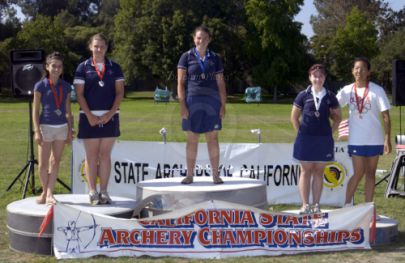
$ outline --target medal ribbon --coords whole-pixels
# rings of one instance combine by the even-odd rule
[[[356,107],[359,113],[360,114],[361,114],[364,108],[364,102],[368,94],[369,88],[369,84],[368,81],[362,98],[359,98],[359,97],[357,93],[357,88],[356,83],[354,83],[354,87],[356,103]]]
[[[56,91],[55,86],[50,78],[48,78],[48,81],[51,88],[51,90],[53,94],[54,99],[57,109],[60,110],[61,102],[62,104],[63,95],[62,88],[62,84],[59,85],[59,99],[58,99]]]
[[[203,74],[205,73],[205,67],[204,62],[208,52],[206,52],[206,54],[204,58],[204,60],[202,60],[196,48],[194,48],[194,53],[198,61],[198,62]]]
[[[321,102],[323,98],[323,95],[321,98],[320,97],[318,102],[315,92],[315,89],[313,88],[311,88],[312,93],[315,107],[315,108],[318,113],[320,106]],[[319,94],[322,94],[323,89],[320,93],[319,91]]]
[[[100,71],[97,64],[96,64],[93,56],[93,64],[95,68],[96,72],[99,77],[100,81],[104,80],[103,79],[103,78],[105,71],[105,63],[103,63],[102,71],[100,73]]]

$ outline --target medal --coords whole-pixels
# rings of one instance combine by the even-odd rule
[[[363,118],[362,113],[364,109],[364,102],[367,97],[369,89],[368,88],[368,81],[367,84],[365,88],[364,93],[362,98],[359,98],[358,93],[357,95],[357,90],[356,83],[354,83],[354,87],[356,103],[356,107],[358,111],[359,115],[360,120],[361,119]]]
[[[48,81],[53,95],[55,104],[56,106],[56,110],[54,111],[57,116],[59,116],[63,113],[62,112],[60,109],[60,105],[61,107],[63,97],[62,84],[59,85],[59,97],[58,99],[57,93],[55,87],[55,86],[50,78],[48,78]]]
[[[194,54],[197,59],[198,62],[201,70],[203,72],[200,75],[200,76],[203,81],[206,77],[205,72],[205,67],[204,63],[207,56],[208,58],[209,54],[207,50],[206,53],[206,54],[202,60],[196,48],[194,48]]]
[[[319,92],[319,94],[320,98],[317,97],[315,93],[315,89],[312,87],[311,89],[313,97],[314,104],[315,108],[315,112],[314,113],[315,117],[319,118],[320,117],[320,113],[319,111],[321,102],[325,93],[325,91],[323,87],[321,92]]]
[[[94,59],[93,57],[93,65],[99,78],[99,82],[98,83],[100,87],[103,87],[105,83],[103,82],[103,78],[105,71],[105,63],[103,63],[101,73]]]

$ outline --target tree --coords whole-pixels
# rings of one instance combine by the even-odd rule
[[[246,2],[246,13],[249,23],[249,38],[247,42],[248,47],[247,49],[251,59],[251,71],[254,79],[258,85],[266,87],[272,87],[273,93],[273,99],[277,100],[277,92],[284,89],[288,86],[304,76],[309,63],[308,56],[306,58],[305,37],[299,33],[301,27],[298,23],[293,21],[293,17],[299,12],[299,6],[303,4],[303,1],[276,1],[254,0],[250,0]]]
[[[345,26],[339,26],[331,47],[331,53],[333,60],[330,66],[331,73],[336,76],[338,80],[344,81],[348,81],[352,79],[351,73],[352,63],[354,58],[360,56],[364,56],[371,59],[378,54],[377,37],[377,31],[373,25],[364,14],[359,11],[357,7],[354,7],[349,15],[347,16]]]

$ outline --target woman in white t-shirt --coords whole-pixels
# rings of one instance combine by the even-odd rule
[[[372,202],[374,193],[375,183],[375,175],[380,154],[390,154],[392,149],[391,142],[391,124],[389,112],[390,104],[383,88],[376,84],[369,81],[370,71],[370,64],[367,58],[361,57],[355,59],[352,72],[355,82],[344,87],[338,92],[337,97],[341,106],[349,105],[349,142],[348,151],[352,159],[354,174],[349,181],[346,193],[345,206],[351,205],[354,194],[362,177],[365,176],[366,180],[365,185],[365,202]],[[383,121],[383,130],[381,124],[380,115]]]

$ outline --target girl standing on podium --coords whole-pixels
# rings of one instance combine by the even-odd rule
[[[349,139],[348,152],[352,159],[354,174],[350,179],[347,187],[345,201],[345,206],[352,205],[354,194],[362,177],[365,176],[365,202],[373,202],[375,182],[375,175],[379,158],[379,155],[390,153],[392,149],[391,144],[391,124],[389,112],[390,104],[383,88],[376,84],[368,80],[371,72],[371,67],[367,58],[359,57],[354,60],[354,64],[352,72],[355,82],[344,87],[339,91],[337,97],[342,107],[348,105],[349,109]],[[383,121],[384,133],[381,126],[380,117]]]
[[[200,134],[205,134],[211,166],[214,185],[224,183],[219,176],[219,154],[218,131],[222,129],[222,119],[225,115],[226,91],[223,71],[224,71],[220,57],[215,53],[207,48],[211,40],[211,36],[208,28],[204,26],[199,26],[194,30],[193,37],[195,47],[182,54],[179,60],[177,68],[178,86],[177,84],[178,95],[182,120],[182,129],[187,132],[186,158],[187,166],[187,175],[182,181],[183,184],[189,184],[193,182],[193,176],[198,148],[198,143]]]
[[[88,181],[89,190],[89,197],[91,205],[106,204],[111,204],[112,202],[107,190],[111,169],[111,153],[117,137],[120,136],[119,121],[119,107],[124,96],[124,78],[120,65],[105,57],[108,47],[108,39],[102,34],[96,34],[90,38],[89,44],[89,48],[92,54],[90,58],[79,64],[76,70],[74,80],[77,96],[77,100],[80,106],[80,112],[78,138],[83,140],[86,156],[86,173]],[[100,192],[98,193],[96,186],[96,180],[98,176],[100,179]]]
[[[53,195],[54,186],[56,182],[63,151],[65,143],[70,143],[72,139],[72,119],[70,95],[72,85],[59,78],[63,72],[63,56],[58,52],[53,52],[46,57],[46,75],[43,79],[36,83],[34,87],[33,110],[33,125],[35,134],[34,139],[38,145],[39,165],[38,165],[40,180],[42,186],[43,192],[36,200],[38,204],[55,204],[56,201]]]
[[[338,127],[341,120],[341,111],[336,96],[330,91],[323,87],[326,77],[326,72],[325,67],[321,64],[316,64],[311,66],[308,72],[311,85],[299,93],[295,99],[291,114],[291,121],[297,135],[294,145],[293,157],[300,162],[300,166],[299,191],[302,202],[302,206],[300,210],[300,214],[317,213],[321,212],[319,204],[322,192],[323,185],[324,171],[327,163],[334,160],[334,142],[332,134]],[[312,207],[309,203],[309,197],[312,188]],[[330,123],[330,118],[332,121],[332,126]]]

